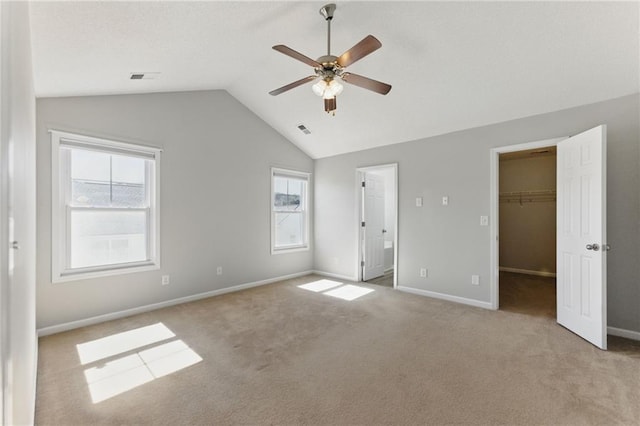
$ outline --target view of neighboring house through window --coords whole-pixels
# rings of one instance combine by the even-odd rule
[[[308,249],[308,208],[307,201],[309,174],[274,168],[272,172],[272,253],[291,251],[295,250]]]
[[[112,273],[158,266],[157,205],[156,187],[159,150],[140,146],[53,131],[52,138],[55,152],[54,165],[54,200],[58,200],[59,209],[54,209],[53,275],[54,280],[84,277],[91,274],[106,275]]]

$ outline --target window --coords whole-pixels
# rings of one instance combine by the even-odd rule
[[[272,172],[271,216],[272,228],[271,236],[272,244],[272,254],[288,252],[308,249],[309,228],[308,205],[308,186],[310,174],[306,173],[274,168]]]
[[[159,269],[158,192],[157,188],[160,150],[156,148],[146,147],[56,131],[51,131],[52,137],[52,278],[54,282],[154,269]]]

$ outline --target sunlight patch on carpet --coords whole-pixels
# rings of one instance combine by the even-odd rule
[[[297,286],[300,288],[311,291],[316,292],[322,292],[329,289],[342,285],[344,283],[325,279],[320,280]]]
[[[349,284],[345,285],[341,282],[325,279],[320,280],[297,286],[299,288],[319,293],[329,296],[349,301],[352,301],[370,293],[375,291],[374,289]]]
[[[88,386],[93,404],[99,403],[161,377],[166,376],[198,363],[204,360],[182,340],[161,341],[175,337],[174,333],[161,323],[136,329],[77,345],[82,364],[94,364],[84,371],[85,379]],[[122,354],[136,350],[139,351],[124,355]],[[105,358],[120,356],[106,361]],[[146,346],[145,350],[138,350]]]
[[[349,301],[352,301],[374,291],[373,289],[358,286],[349,284],[323,293],[323,294],[334,297]]]
[[[155,343],[175,337],[175,334],[163,324],[160,322],[155,324],[135,329],[76,345],[81,364],[83,365],[123,353]]]

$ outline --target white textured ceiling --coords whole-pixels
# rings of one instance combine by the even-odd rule
[[[322,103],[307,84],[273,98],[267,92],[313,73],[310,67],[270,49],[274,44],[284,44],[314,59],[326,53],[326,23],[317,11],[325,2],[35,2],[30,5],[36,96],[43,97],[156,92],[210,89],[224,89],[313,158],[318,158],[406,141],[557,110],[639,92],[639,4],[635,2],[379,2],[357,1],[339,2],[332,26],[332,54],[339,55],[370,33],[382,41],[382,48],[349,67],[349,71],[394,85],[387,97],[348,84],[337,100],[338,109],[334,117],[324,113]],[[162,72],[156,80],[129,80],[130,72]],[[313,132],[306,136],[296,128],[302,123]]]

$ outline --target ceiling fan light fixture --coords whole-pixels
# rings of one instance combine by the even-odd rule
[[[325,99],[329,99],[333,98],[343,92],[343,85],[336,80],[332,79],[328,81],[324,79],[319,81],[312,86],[312,90],[316,95],[321,96]]]

